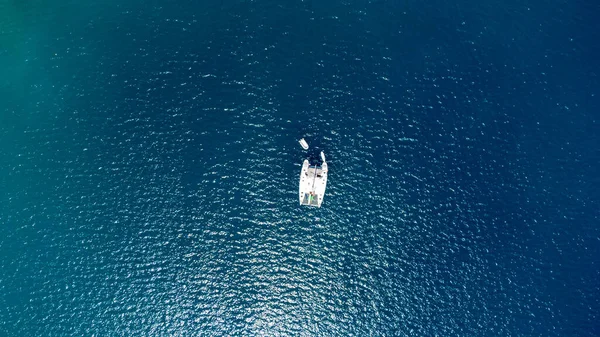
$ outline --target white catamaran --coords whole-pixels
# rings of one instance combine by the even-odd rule
[[[328,169],[324,153],[321,152],[322,165],[310,165],[308,159],[305,159],[303,163],[300,175],[299,188],[299,196],[300,204],[310,206],[321,207],[326,188]]]

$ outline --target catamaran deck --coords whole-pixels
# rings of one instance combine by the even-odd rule
[[[301,173],[300,173],[299,196],[301,205],[306,205],[310,206],[321,207],[326,188],[327,180],[327,163],[323,162],[321,166],[310,166],[308,160],[304,160]]]

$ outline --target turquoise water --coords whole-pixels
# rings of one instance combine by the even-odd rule
[[[598,112],[599,35],[596,22],[600,9],[596,2],[416,2],[364,1],[323,3],[307,1],[264,1],[146,2],[5,2],[0,5],[0,159],[0,336],[597,336],[600,332],[600,268]],[[322,209],[299,207],[297,190],[301,162],[307,157],[316,158],[322,149],[330,162],[328,187]],[[312,147],[306,153],[296,141],[304,136]]]

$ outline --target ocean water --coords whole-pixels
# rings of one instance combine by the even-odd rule
[[[308,1],[66,1],[0,1],[0,306],[0,336],[600,336],[600,155],[599,146],[600,78],[600,4],[596,1]],[[303,158],[314,158],[323,150],[331,171],[322,209],[298,206],[298,177]],[[304,136],[312,147],[304,152],[296,141]]]

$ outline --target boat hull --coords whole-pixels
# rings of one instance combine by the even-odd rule
[[[319,166],[311,166],[308,160],[304,160],[300,174],[299,189],[299,199],[300,205],[303,205],[317,207],[321,207],[323,201],[327,183],[328,168],[326,162],[324,162]]]

